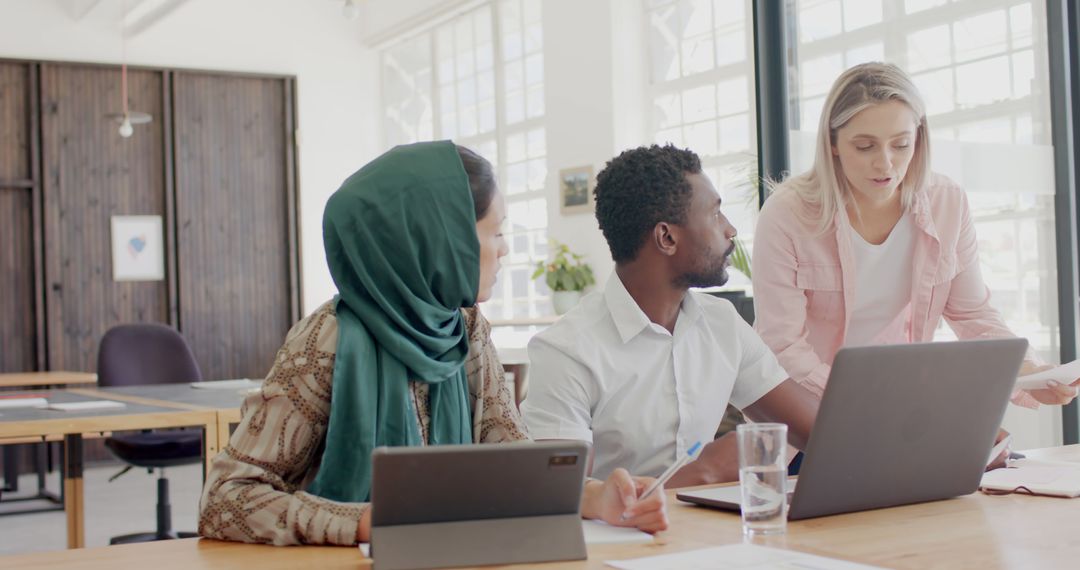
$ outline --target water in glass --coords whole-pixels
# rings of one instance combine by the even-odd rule
[[[785,468],[774,465],[746,467],[740,469],[740,484],[742,491],[742,516],[744,533],[751,535],[762,534],[774,534],[784,532],[786,523],[786,492],[787,474]]]

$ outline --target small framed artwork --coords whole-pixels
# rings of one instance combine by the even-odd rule
[[[592,193],[594,183],[592,166],[582,166],[560,170],[559,177],[560,190],[559,194],[560,200],[560,212],[564,214],[587,213],[595,210],[595,199]]]
[[[113,276],[114,281],[160,281],[165,279],[162,216],[150,215],[128,216],[111,216]]]

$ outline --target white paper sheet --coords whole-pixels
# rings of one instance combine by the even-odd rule
[[[652,535],[631,527],[618,527],[609,525],[601,521],[591,520],[581,520],[586,544],[619,544],[642,543],[650,543],[654,540]]]
[[[60,411],[85,411],[105,409],[110,409],[125,408],[126,404],[122,402],[107,400],[95,400],[91,401],[74,402],[60,403],[54,403],[47,406],[46,409]]]
[[[606,565],[623,570],[668,570],[672,569],[689,570],[757,570],[788,569],[813,570],[870,570],[878,567],[865,565],[792,551],[749,544],[733,544],[723,546],[664,555],[627,560],[613,561],[605,561]]]
[[[249,379],[232,379],[228,380],[207,381],[190,383],[191,387],[197,389],[241,390],[258,389],[262,384],[262,382]]]
[[[1034,389],[1047,388],[1049,380],[1055,380],[1060,383],[1068,385],[1080,377],[1080,359],[1075,361],[1061,365],[1051,369],[1019,377],[1016,382],[1015,387],[1018,389]]]
[[[0,398],[0,409],[34,408],[41,408],[47,406],[48,402],[46,398],[38,397],[29,397],[23,398]]]

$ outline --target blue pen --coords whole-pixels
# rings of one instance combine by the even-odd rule
[[[701,441],[698,441],[693,444],[684,455],[660,475],[644,492],[638,499],[639,502],[644,500],[650,496],[650,494],[667,482],[676,472],[692,460],[702,447]]]

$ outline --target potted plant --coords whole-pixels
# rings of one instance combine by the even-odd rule
[[[531,279],[536,279],[543,275],[548,288],[552,291],[552,299],[555,312],[560,315],[564,314],[578,302],[584,289],[594,284],[595,280],[591,267],[583,261],[583,255],[571,252],[568,246],[552,239],[552,246],[555,252],[554,259],[550,262],[539,261]]]
[[[757,173],[755,157],[749,154],[747,160],[733,169],[734,181],[728,186],[744,205],[748,206],[757,204],[761,184],[761,180]],[[726,289],[710,292],[711,295],[727,299],[731,302],[742,317],[748,322],[752,324],[754,319],[753,300],[747,296],[746,291],[739,289]],[[735,247],[729,259],[732,268],[740,272],[747,278],[751,278],[751,260],[744,243],[736,237],[733,241]]]
[[[737,237],[733,239],[734,245],[734,250],[730,256],[731,267],[743,273],[747,278],[751,278],[751,260],[742,242]]]

